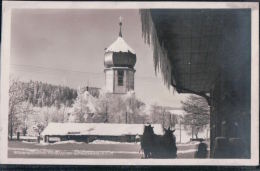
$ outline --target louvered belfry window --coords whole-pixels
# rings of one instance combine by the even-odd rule
[[[118,86],[123,86],[124,75],[124,71],[122,70],[118,70]]]

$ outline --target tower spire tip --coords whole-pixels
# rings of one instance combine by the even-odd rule
[[[122,19],[123,19],[120,15],[119,20],[119,25],[120,27],[119,36],[122,37],[122,33],[121,29],[122,25]]]

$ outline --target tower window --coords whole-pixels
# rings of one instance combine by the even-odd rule
[[[118,86],[123,86],[124,75],[124,71],[122,70],[118,70]]]

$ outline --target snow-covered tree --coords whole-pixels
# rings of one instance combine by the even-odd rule
[[[21,108],[21,105],[22,103],[25,99],[23,95],[24,93],[21,84],[19,84],[18,79],[11,78],[10,80],[9,95],[9,104],[8,127],[9,138],[12,139],[14,132],[16,132],[20,124],[19,119],[19,112]]]
[[[30,126],[30,122],[32,118],[32,117],[34,114],[33,105],[27,101],[28,102],[22,102],[20,106],[19,104],[19,114],[17,116],[19,124],[18,130],[21,131],[24,136],[27,135],[27,132]]]
[[[79,88],[78,92],[78,96],[75,101],[73,105],[73,107],[74,111],[73,111],[72,115],[74,115],[74,122],[93,122],[93,117],[96,111],[96,102],[97,100],[92,95],[87,92],[89,91],[83,91]]]
[[[127,94],[123,95],[112,94],[108,93],[105,91],[101,91],[99,97],[96,102],[96,114],[93,116],[98,116],[95,122],[99,122],[120,123],[142,123],[146,122],[147,118],[147,116],[145,112],[144,113],[145,105],[145,104],[138,99],[136,97],[134,93],[135,92],[128,92]]]
[[[188,97],[187,100],[182,102],[182,104],[183,110],[187,113],[184,115],[183,122],[183,123],[187,129],[191,131],[192,136],[192,138],[194,134],[197,139],[198,137],[198,133],[202,131],[206,128],[209,123],[210,116],[208,103],[207,102],[205,98],[198,96],[192,95]]]
[[[131,91],[127,93],[124,98],[125,98],[125,103],[128,114],[129,119],[129,123],[144,123],[146,120],[146,116],[144,111],[145,109],[145,104],[143,102],[136,98],[135,93],[132,91]]]
[[[110,116],[109,110],[109,106],[111,106],[110,103],[112,99],[110,94],[108,94],[105,90],[101,90],[99,94],[99,97],[96,102],[96,109],[95,118],[95,122],[100,123],[106,123],[112,120],[108,117]]]
[[[39,137],[42,131],[43,131],[45,127],[44,123],[40,122],[36,123],[33,127],[33,128],[37,134]]]

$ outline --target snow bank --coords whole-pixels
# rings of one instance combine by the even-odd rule
[[[69,140],[67,141],[61,141],[52,143],[48,143],[44,142],[38,143],[35,145],[42,145],[40,146],[50,145],[65,144],[82,144],[85,142],[78,142],[73,140]]]
[[[23,143],[34,144],[37,142],[27,141],[22,141]]]
[[[51,144],[81,144],[85,142],[78,142],[74,140],[69,140],[67,141],[61,141],[53,143]]]
[[[177,147],[181,147],[195,145],[197,145],[201,142],[196,141],[192,141],[192,142],[185,143],[177,144]]]
[[[20,136],[19,138],[22,140],[26,139],[31,140],[37,140],[37,136]],[[13,139],[17,139],[17,135],[13,135],[12,139],[13,137]]]
[[[88,143],[91,144],[140,144],[140,142],[134,143],[136,142],[118,142],[114,141],[102,140],[93,140],[95,141]]]

